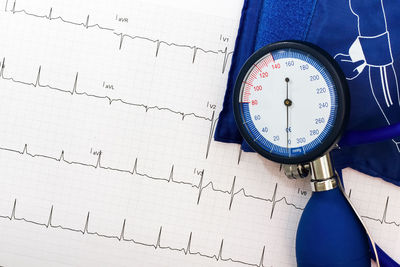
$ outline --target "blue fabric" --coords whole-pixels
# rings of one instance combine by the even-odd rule
[[[315,4],[315,0],[296,0],[288,1],[256,0],[246,0],[242,11],[242,15],[231,66],[228,79],[227,88],[224,100],[223,108],[220,114],[214,137],[217,141],[242,144],[243,151],[252,151],[248,144],[244,142],[236,126],[233,114],[232,99],[233,88],[238,74],[242,66],[250,55],[259,48],[267,44],[278,41],[288,39],[294,39],[301,40],[305,37]]]
[[[356,131],[387,126],[400,122],[400,108],[398,90],[398,81],[396,76],[400,76],[400,28],[398,24],[400,17],[400,5],[394,1],[368,0],[339,0],[334,2],[326,1],[319,1],[316,6],[314,14],[305,40],[317,44],[334,56],[341,66],[348,80],[351,96],[351,110],[348,130]],[[397,185],[400,185],[400,160],[399,145],[400,137],[377,143],[350,147],[343,146],[341,150],[332,152],[337,168],[344,168],[348,166],[370,175],[382,178]]]
[[[272,42],[289,39],[309,41],[318,45],[330,53],[340,64],[348,80],[352,98],[350,120],[347,131],[356,131],[388,126],[400,122],[399,82],[400,76],[400,36],[400,27],[394,25],[400,20],[400,5],[394,0],[383,1],[379,0],[342,0],[334,1],[322,0],[290,1],[268,0],[246,0],[244,6],[227,86],[223,109],[220,115],[215,134],[215,140],[224,142],[241,143],[244,151],[251,151],[250,147],[245,143],[237,130],[232,111],[232,93],[235,81],[241,67],[247,58],[257,49]],[[332,151],[337,168],[350,167],[375,177],[379,177],[400,186],[400,137],[377,143],[348,147],[342,146],[341,150]]]
[[[233,117],[232,96],[235,81],[241,67],[249,56],[260,47],[280,40],[302,40],[314,43],[327,51],[338,61],[348,80],[351,97],[351,112],[347,131],[357,131],[394,125],[400,121],[400,95],[399,90],[400,80],[400,25],[400,5],[394,0],[339,0],[335,1],[323,0],[292,0],[288,1],[274,0],[245,0],[226,90],[223,109],[220,114],[214,140],[242,144],[243,151],[251,151],[250,147],[244,142],[238,131]],[[347,147],[343,145],[340,150],[331,152],[338,172],[347,166],[375,177],[379,177],[400,186],[400,137],[376,143]],[[383,264],[380,266],[400,266],[392,260],[378,247],[378,251]]]
[[[376,247],[380,263],[381,266],[384,267],[399,267],[400,265],[396,262],[388,255],[376,244]],[[376,261],[376,259],[375,254],[372,254],[372,259]],[[371,247],[370,246],[372,252],[372,245]]]
[[[256,38],[256,49],[259,49],[267,44],[279,41],[293,39],[300,40],[304,40],[314,11],[316,1],[312,0],[303,0],[279,1],[265,0],[263,4],[262,14],[260,18],[260,25],[258,26],[258,30]]]

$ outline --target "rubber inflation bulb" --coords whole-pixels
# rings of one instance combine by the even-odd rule
[[[299,267],[307,267],[322,266],[337,267],[335,266],[364,267],[371,266],[369,246],[367,235],[363,227],[350,205],[345,198],[339,188],[336,188],[328,191],[318,192],[313,193],[302,214],[297,231],[296,242],[296,251],[297,263]]]

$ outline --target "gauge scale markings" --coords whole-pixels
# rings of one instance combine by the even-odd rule
[[[329,92],[332,92],[332,84],[329,77],[327,75],[324,68],[319,65],[314,61],[311,61],[309,57],[290,51],[282,52],[273,52],[262,59],[252,66],[256,67],[251,70],[250,75],[256,79],[258,79],[258,73],[268,73],[268,71],[277,71],[278,68],[273,69],[264,71],[264,68],[267,68],[279,60],[284,59],[300,59],[305,63],[311,65],[323,78],[327,87],[328,87]],[[292,147],[283,147],[278,145],[274,146],[271,146],[271,142],[267,140],[263,134],[259,132],[253,121],[249,105],[243,106],[243,110],[247,110],[250,112],[246,112],[246,122],[252,123],[254,127],[248,126],[255,137],[253,141],[259,140],[262,145],[266,147],[266,149],[271,148],[271,150],[282,155],[291,154],[305,154],[307,151],[312,149],[316,143],[321,143],[321,140],[327,131],[326,127],[319,136],[304,146]],[[251,93],[249,95],[250,88],[245,85],[245,94],[246,98],[250,97]],[[269,57],[276,59],[272,62],[269,60],[267,64],[265,59]],[[246,99],[242,101],[242,104],[246,103],[250,105],[251,101]],[[332,127],[332,123],[329,120],[324,126]],[[335,105],[331,105],[331,112],[335,112]],[[334,102],[334,96],[331,94],[331,103]],[[244,81],[245,84],[250,86],[250,83]],[[268,79],[268,76],[261,78],[262,79]],[[251,86],[256,86],[253,81]],[[298,64],[294,64],[290,67],[294,67]],[[279,68],[284,68],[286,66],[279,66]],[[316,75],[313,72],[312,75]],[[304,138],[303,136],[299,138]]]
[[[345,95],[349,92],[344,92],[340,77],[335,71],[335,67],[330,66],[318,52],[310,51],[307,45],[293,42],[286,42],[281,49],[278,44],[271,45],[278,48],[264,47],[255,53],[246,63],[239,74],[234,94],[236,105],[234,102],[235,117],[242,135],[253,149],[269,158],[278,162],[283,158],[287,161],[293,161],[297,158],[304,158],[318,150],[322,146],[332,145],[327,143],[341,135],[344,119],[348,114],[344,112],[346,101]]]

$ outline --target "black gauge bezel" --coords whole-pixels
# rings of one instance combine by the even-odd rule
[[[284,164],[297,164],[310,162],[320,157],[329,151],[337,144],[345,129],[348,121],[350,106],[350,96],[346,79],[338,64],[327,52],[313,44],[301,41],[294,41],[290,40],[270,44],[263,47],[250,56],[241,69],[235,83],[233,98],[233,107],[235,120],[240,133],[244,139],[250,146],[254,150],[266,158],[273,161]],[[244,125],[240,101],[240,94],[242,83],[248,72],[259,59],[271,52],[282,49],[294,49],[302,51],[312,56],[323,65],[331,76],[337,93],[337,111],[333,126],[325,139],[315,148],[303,155],[292,157],[287,157],[271,153],[262,148],[260,145],[253,141],[253,137],[249,133],[247,129]]]

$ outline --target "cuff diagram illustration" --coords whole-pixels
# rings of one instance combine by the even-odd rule
[[[371,93],[382,114],[384,119],[388,125],[394,124],[398,122],[400,111],[400,101],[398,81],[393,58],[391,44],[390,35],[387,25],[386,16],[382,0],[369,1],[359,0],[349,0],[349,6],[351,11],[357,18],[358,35],[355,40],[350,46],[347,53],[339,53],[334,56],[341,66],[348,80],[354,80],[363,72],[367,72],[368,76]],[[400,154],[400,138],[391,139]],[[377,11],[376,4],[380,7]],[[374,7],[372,12],[370,7]]]

